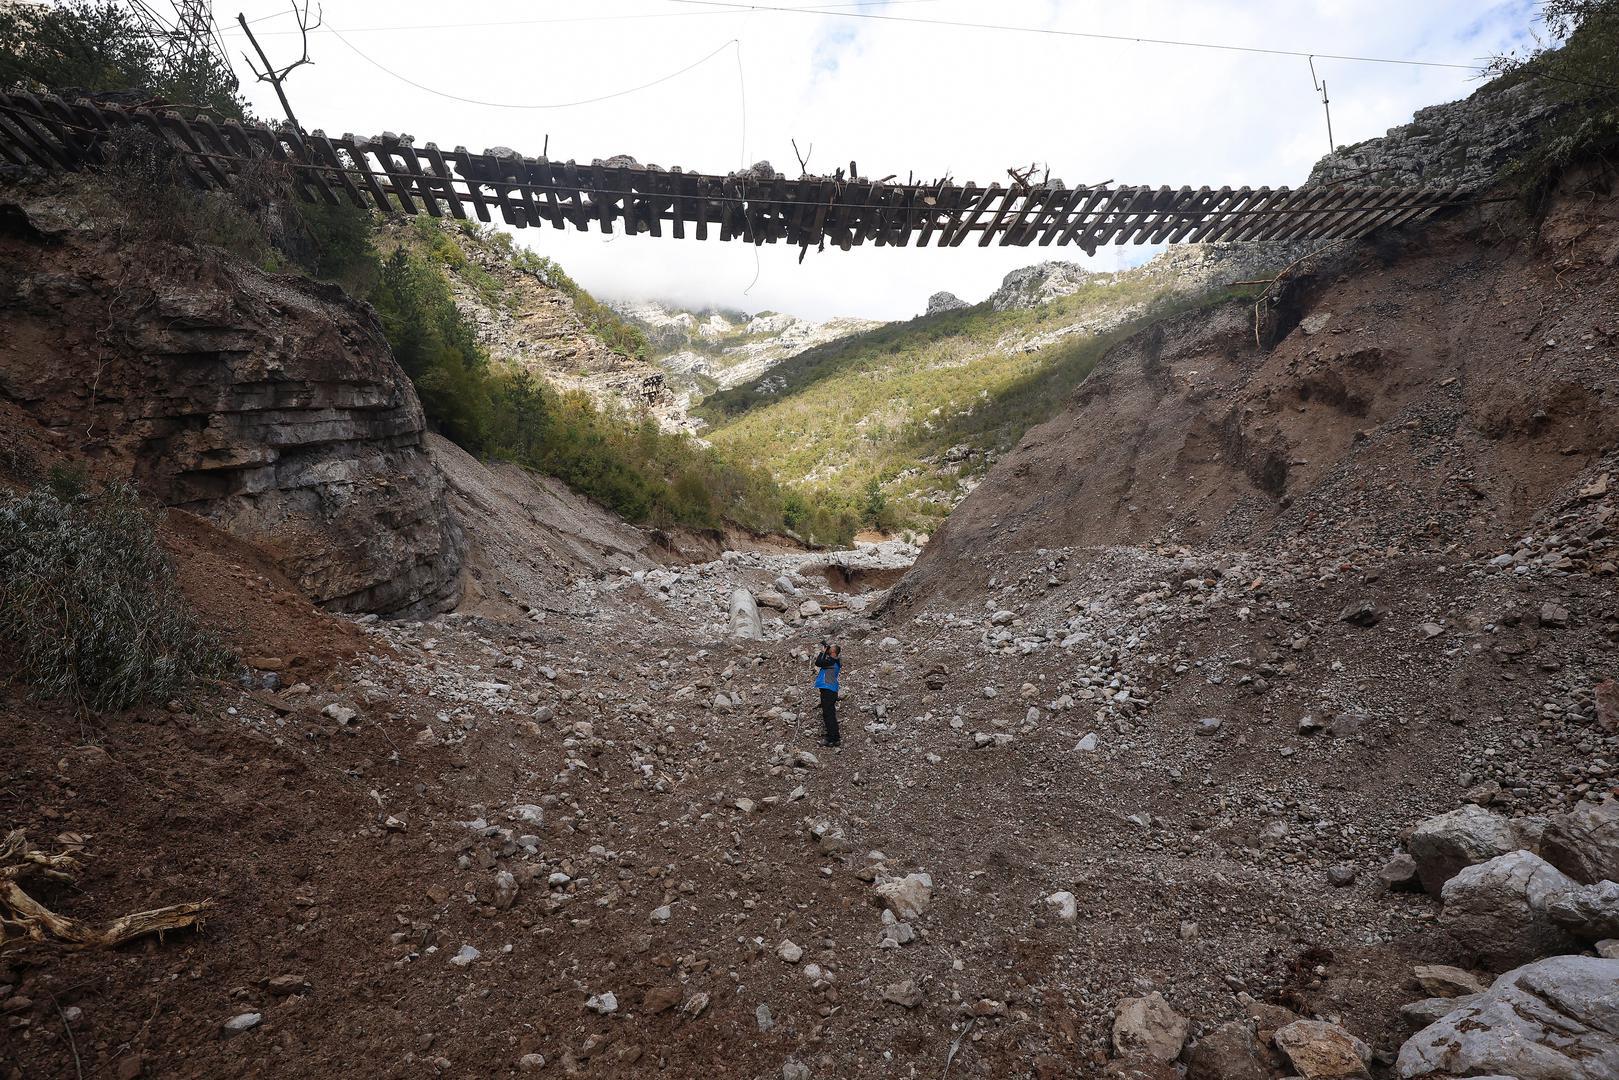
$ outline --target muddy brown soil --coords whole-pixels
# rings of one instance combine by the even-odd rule
[[[1415,822],[1473,798],[1515,815],[1541,815],[1619,787],[1619,721],[1599,686],[1619,673],[1619,456],[1613,449],[1616,205],[1610,197],[1562,201],[1534,236],[1455,219],[1392,250],[1369,246],[1300,306],[1301,321],[1269,350],[1250,351],[1250,327],[1227,310],[1120,347],[1063,416],[1001,463],[892,593],[833,593],[825,554],[733,553],[699,566],[596,566],[573,577],[504,578],[510,605],[419,622],[344,621],[290,601],[264,559],[171,524],[192,594],[242,649],[283,663],[166,706],[93,719],[2,691],[0,818],[48,846],[83,837],[88,869],[78,883],[42,886],[39,900],[91,920],[193,899],[215,901],[205,926],[109,952],[30,944],[0,957],[0,1070],[12,1076],[317,1077],[1084,1077],[1105,1075],[1118,1002],[1157,990],[1201,1033],[1266,1004],[1340,1023],[1374,1047],[1373,1077],[1388,1077],[1416,962],[1469,963],[1437,925],[1433,898],[1387,890],[1376,872]],[[818,746],[808,655],[823,636],[846,644],[843,748]],[[778,593],[759,642],[728,638],[725,607],[735,586]],[[931,901],[889,933],[873,882],[927,873]],[[1046,897],[1071,891],[1077,919],[1057,919]],[[466,526],[492,552],[497,514]]]

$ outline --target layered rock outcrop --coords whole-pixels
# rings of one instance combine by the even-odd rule
[[[1499,170],[1543,137],[1545,126],[1566,107],[1532,80],[1505,87],[1486,85],[1467,98],[1417,110],[1411,123],[1390,129],[1384,137],[1341,148],[1319,161],[1311,172],[1310,184],[1342,182],[1380,186],[1404,185],[1476,189],[1485,186]]]
[[[392,614],[419,613],[452,605],[459,595],[462,537],[446,502],[443,478],[425,452],[423,412],[409,379],[394,360],[374,313],[336,288],[269,274],[207,249],[149,239],[121,243],[104,215],[82,214],[75,201],[83,192],[15,192],[0,216],[0,399],[13,403],[101,477],[133,479],[146,494],[163,504],[190,510],[275,551],[281,569],[310,597],[330,610]]]

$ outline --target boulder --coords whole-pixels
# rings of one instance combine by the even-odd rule
[[[1556,956],[1523,966],[1498,977],[1486,993],[1417,1033],[1402,1046],[1395,1066],[1401,1080],[1443,1076],[1509,1075],[1524,1080],[1606,1080],[1619,1075],[1619,960],[1580,956]]]
[[[914,1009],[923,1002],[923,992],[913,978],[907,978],[901,981],[885,986],[881,995],[884,1000],[907,1009]]]
[[[1178,1059],[1188,1034],[1188,1022],[1167,1004],[1161,993],[1155,991],[1148,995],[1122,1000],[1117,1010],[1112,1030],[1112,1039],[1115,1052],[1122,1058],[1142,1057],[1156,1062],[1169,1063]]]
[[[1515,850],[1521,846],[1517,831],[1509,819],[1472,804],[1423,821],[1413,830],[1407,846],[1417,865],[1418,876],[1423,886],[1430,894],[1439,895],[1445,883],[1465,867],[1486,861]]]
[[[739,587],[732,592],[729,603],[729,624],[731,636],[747,640],[761,640],[763,636],[762,624],[757,603],[752,595],[747,589]]]
[[[1619,881],[1619,799],[1610,797],[1598,802],[1581,801],[1572,811],[1551,818],[1542,837],[1540,855],[1569,876],[1582,883],[1593,884],[1604,880]]]
[[[1579,939],[1590,942],[1596,942],[1619,937],[1619,882],[1604,881],[1598,884],[1581,886],[1553,896],[1547,901],[1546,911],[1553,921]]]
[[[1261,1045],[1268,1045],[1273,1041],[1275,1033],[1282,1028],[1303,1018],[1285,1007],[1255,1000],[1243,993],[1238,999],[1242,1002],[1246,1015],[1255,1022],[1258,1037]]]
[[[876,891],[883,904],[901,921],[914,921],[926,911],[931,900],[933,885],[931,876],[925,873],[913,873],[902,878],[883,882],[876,887]]]
[[[1401,852],[1393,855],[1379,868],[1378,877],[1391,891],[1410,892],[1422,892],[1423,888],[1415,859],[1407,853]]]
[[[1572,950],[1577,942],[1548,914],[1550,899],[1577,887],[1575,882],[1545,861],[1527,851],[1516,851],[1464,869],[1443,886],[1440,922],[1453,938],[1485,965],[1499,971],[1553,953]]]
[[[1075,896],[1072,892],[1064,890],[1050,894],[1045,899],[1046,904],[1061,921],[1073,923],[1077,918],[1077,901]]]
[[[1470,994],[1482,993],[1486,988],[1474,975],[1462,969],[1444,965],[1419,965],[1414,968],[1413,975],[1424,991],[1434,997],[1452,998]]]
[[[1243,1021],[1231,1021],[1223,1024],[1197,1040],[1187,1054],[1187,1080],[1270,1080],[1271,1072],[1265,1059],[1265,1052],[1255,1037],[1253,1025]]]
[[[952,293],[947,291],[940,291],[931,295],[928,300],[926,314],[933,315],[968,308],[968,304]]]
[[[1295,1073],[1304,1080],[1346,1080],[1368,1076],[1367,1067],[1371,1054],[1367,1045],[1337,1025],[1315,1020],[1300,1020],[1278,1029],[1273,1041],[1287,1059]]]
[[[1400,1011],[1402,1019],[1411,1031],[1418,1031],[1442,1019],[1463,1006],[1471,1003],[1479,998],[1481,994],[1468,994],[1457,997],[1432,997],[1421,999],[1403,1006]]]

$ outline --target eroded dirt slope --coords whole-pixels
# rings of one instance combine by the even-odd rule
[[[1253,308],[1242,302],[1181,317],[1116,347],[1077,391],[1069,411],[1029,433],[941,529],[904,592],[914,598],[947,588],[979,551],[1170,540],[1252,548],[1283,538],[1341,544],[1491,547],[1503,544],[1575,476],[1619,444],[1619,341],[1614,337],[1619,241],[1614,198],[1572,177],[1537,235],[1514,209],[1486,208],[1351,251],[1291,291],[1279,315],[1287,335],[1271,349],[1256,347]]]
[[[351,662],[256,689],[224,685],[192,702],[93,721],[6,692],[0,815],[42,840],[83,835],[92,867],[78,889],[53,884],[42,899],[94,918],[208,896],[218,905],[203,930],[111,953],[22,949],[0,962],[1,1061],[22,1075],[167,1076],[893,1077],[1179,1077],[1180,1067],[1115,1060],[1111,1026],[1121,1001],[1157,990],[1203,1040],[1224,1020],[1255,1016],[1263,1040],[1245,1077],[1289,1075],[1265,1032],[1297,1014],[1337,1021],[1371,1045],[1373,1076],[1390,1076],[1415,962],[1474,963],[1436,924],[1432,897],[1388,890],[1377,873],[1416,821],[1471,799],[1520,817],[1542,816],[1619,785],[1619,718],[1601,680],[1614,676],[1619,458],[1613,449],[1615,201],[1566,198],[1531,242],[1518,221],[1444,223],[1385,252],[1370,247],[1290,301],[1297,325],[1271,350],[1254,349],[1244,311],[1177,324],[1118,349],[1075,404],[996,469],[887,603],[845,565],[887,572],[882,556],[733,553],[702,566],[642,568],[613,537],[582,573],[535,566],[553,607],[410,622],[343,621],[364,646]],[[807,653],[826,634],[848,644],[842,751],[817,747]],[[927,901],[886,921],[876,882],[929,874]],[[532,497],[483,479],[461,485],[496,524]],[[762,640],[730,638],[727,602],[740,585],[762,605]],[[1072,893],[1071,923],[1046,899]]]

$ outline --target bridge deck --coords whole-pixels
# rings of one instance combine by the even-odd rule
[[[1414,222],[1467,198],[1460,189],[1343,187],[1270,188],[1066,187],[1059,184],[888,183],[845,177],[722,176],[646,167],[555,162],[504,151],[443,150],[390,135],[367,139],[183,115],[172,110],[0,92],[0,158],[15,166],[70,172],[104,164],[132,131],[171,147],[187,177],[203,188],[229,188],[242,174],[282,173],[300,198],[310,201],[490,222],[494,213],[511,226],[567,228],[664,236],[809,246],[916,245],[1075,245],[1090,254],[1104,244],[1354,239],[1379,227]]]

